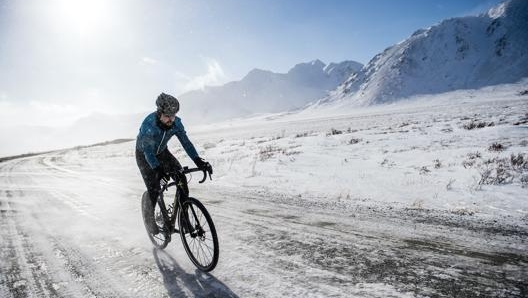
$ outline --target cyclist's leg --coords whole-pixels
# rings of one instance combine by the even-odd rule
[[[170,153],[168,149],[165,149],[157,156],[164,169],[165,172],[169,174],[170,177],[174,179],[174,181],[178,181],[182,180],[183,184],[180,187],[185,193],[187,197],[189,192],[187,185],[184,175],[179,172],[182,168],[182,167],[178,160]]]
[[[160,163],[164,166],[164,170],[176,181],[180,177],[175,173],[182,168],[181,165],[175,156],[171,154],[169,150],[165,149],[157,156]],[[188,210],[183,210],[182,214],[185,214],[187,219],[187,223],[189,223],[190,228],[191,232],[193,230],[189,216],[190,216]],[[184,226],[184,233],[190,232],[186,225]],[[184,190],[188,192],[187,188],[184,186]]]
[[[171,177],[176,178],[174,177],[176,173],[176,172],[182,168],[181,164],[180,163],[174,155],[167,149],[166,149],[161,152],[161,153],[157,155],[157,157],[161,164],[165,172],[169,174]]]
[[[160,191],[160,183],[157,179],[155,171],[151,169],[145,158],[143,153],[136,150],[136,161],[145,184],[148,192],[151,203],[149,210],[145,210],[147,218],[149,218],[150,226],[150,232],[154,234],[158,233],[157,225],[155,224],[154,215],[154,209],[159,191]]]
[[[156,176],[156,174],[154,170],[150,168],[150,166],[147,162],[145,158],[143,153],[137,150],[136,151],[136,161],[141,174],[145,184],[151,200],[154,204],[156,202],[157,196],[160,190],[160,183]]]

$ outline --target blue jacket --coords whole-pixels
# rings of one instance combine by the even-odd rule
[[[167,143],[172,136],[176,135],[184,149],[190,158],[194,160],[198,155],[196,149],[187,136],[180,118],[176,117],[172,126],[166,130],[162,129],[158,124],[158,117],[156,112],[153,112],[145,118],[140,128],[136,143],[136,149],[139,151],[144,153],[146,160],[152,169],[153,169],[160,165],[157,155],[167,148]]]

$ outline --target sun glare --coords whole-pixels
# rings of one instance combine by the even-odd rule
[[[109,4],[112,1],[96,0],[54,0],[50,6],[52,10],[55,21],[63,31],[68,31],[82,38],[89,38],[97,34],[101,33],[105,26],[110,25],[111,18],[109,18]]]

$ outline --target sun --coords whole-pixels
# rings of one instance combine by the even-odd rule
[[[82,38],[90,38],[104,30],[105,27],[110,25],[112,19],[109,15],[111,1],[99,0],[52,0],[50,4],[50,8],[57,24],[63,31],[68,32]]]

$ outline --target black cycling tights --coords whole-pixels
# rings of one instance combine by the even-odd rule
[[[136,150],[135,154],[136,156],[136,161],[140,171],[150,197],[153,204],[154,204],[158,194],[160,190],[160,182],[157,176],[155,171],[149,165],[146,160],[143,152]],[[167,173],[173,173],[181,168],[179,161],[170,153],[167,148],[160,153],[156,156],[158,159],[166,174]]]

